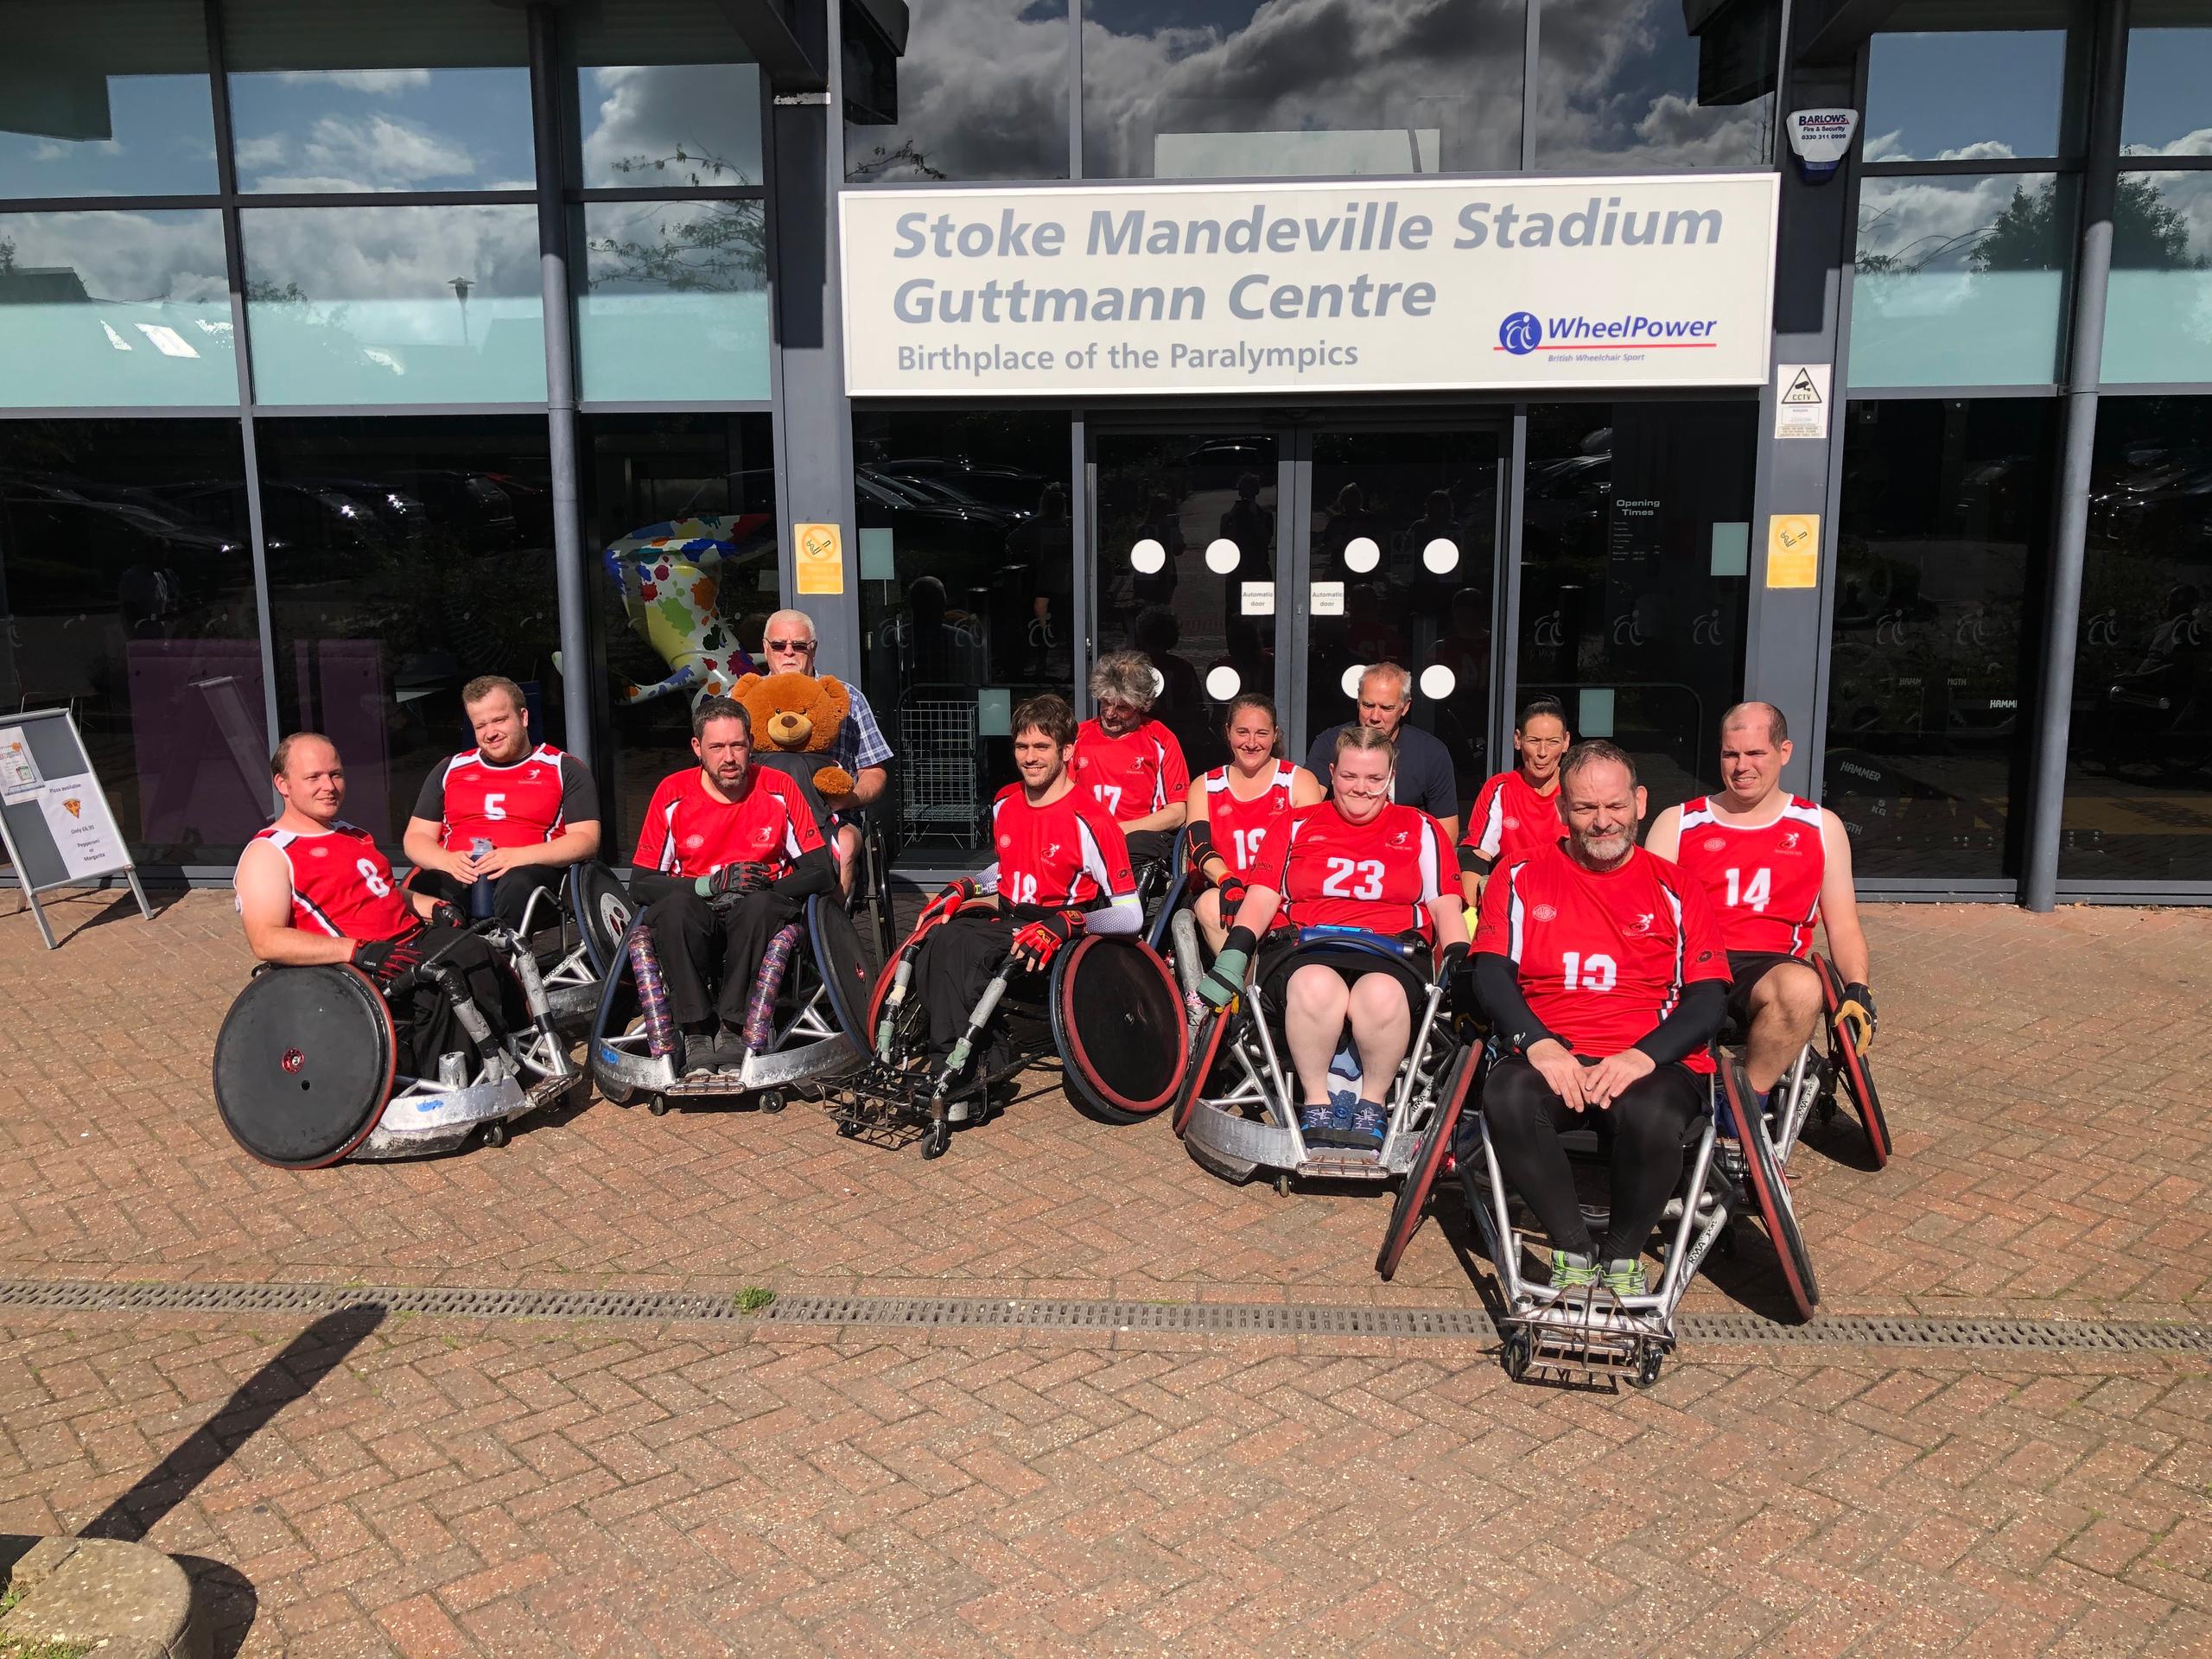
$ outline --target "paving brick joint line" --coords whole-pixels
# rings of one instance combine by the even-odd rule
[[[1136,1302],[1079,1299],[795,1295],[748,1308],[743,1297],[685,1293],[338,1286],[277,1283],[113,1282],[0,1279],[0,1309],[241,1313],[318,1313],[364,1304],[392,1312],[484,1319],[613,1320],[677,1324],[735,1321],[760,1326],[806,1325],[948,1330],[994,1329],[1194,1333],[1262,1338],[1307,1335],[1467,1339],[1496,1334],[1490,1313],[1482,1308],[1359,1306],[1355,1305]],[[1688,1313],[1678,1319],[1679,1333],[1688,1340],[1813,1343],[1852,1345],[2212,1354],[2212,1326],[2181,1322],[1841,1316],[1797,1326],[1726,1313]]]

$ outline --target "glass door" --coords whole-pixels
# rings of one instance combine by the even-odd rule
[[[1282,532],[1278,498],[1285,447],[1278,431],[1262,429],[1238,432],[1108,432],[1096,435],[1093,448],[1092,658],[1109,652],[1135,648],[1150,657],[1160,684],[1154,715],[1175,734],[1194,774],[1228,758],[1222,732],[1230,700],[1249,690],[1278,696],[1279,647],[1275,589]]]

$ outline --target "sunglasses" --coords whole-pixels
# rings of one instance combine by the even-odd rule
[[[771,639],[765,642],[765,649],[771,652],[811,652],[815,649],[816,642],[812,640],[795,639],[775,640]]]

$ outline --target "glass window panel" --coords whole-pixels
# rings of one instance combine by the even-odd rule
[[[1441,0],[1429,5],[1347,8],[1331,0],[1223,0],[1198,9],[1148,0],[1085,0],[1082,60],[1084,174],[1092,177],[1321,176],[1518,168],[1526,11],[1522,0]]]
[[[2116,382],[2168,382],[2212,379],[2212,172],[2122,173],[2117,181],[2102,361],[2103,378]]]
[[[238,395],[220,218],[213,210],[59,213],[0,215],[0,404],[18,407],[236,404]]]
[[[768,415],[588,416],[582,422],[588,543],[604,556],[593,561],[595,627],[608,678],[597,705],[611,710],[605,770],[613,798],[608,859],[620,867],[633,851],[652,790],[689,755],[690,693],[684,686],[637,697],[630,688],[657,688],[685,665],[728,667],[739,642],[757,652],[768,616],[779,605],[779,528]],[[681,547],[665,578],[683,616],[681,643],[666,613],[649,617],[634,588],[617,588],[608,563],[629,571],[634,582],[648,543],[673,537]],[[823,661],[820,671],[843,677],[854,674],[854,664]]]
[[[2198,0],[2133,6],[2121,122],[2121,146],[2124,155],[2202,156],[2212,154],[2212,7]],[[2196,27],[2144,27],[2145,23],[2168,24],[2192,23]]]
[[[315,728],[330,734],[347,765],[346,817],[395,847],[430,767],[472,742],[459,691],[476,674],[502,673],[523,685],[534,733],[558,745],[565,737],[559,674],[550,661],[558,642],[546,426],[543,417],[382,417],[271,420],[257,423],[280,719],[285,729]]]
[[[1576,735],[1607,736],[1633,753],[1655,806],[1680,800],[1717,783],[1717,720],[1741,694],[1749,578],[1713,573],[1715,532],[1751,519],[1758,414],[1755,403],[1656,403],[1534,406],[1529,413],[1517,681],[1508,702],[1516,709],[1538,695],[1560,697]]]
[[[1686,29],[1683,6],[1670,0],[1543,0],[1534,119],[1536,167],[1550,170],[1634,168],[1676,168],[1753,167],[1764,163],[1771,154],[1775,99],[1769,91],[1742,103],[1704,106],[1698,102],[1700,42]]]
[[[5,52],[0,54],[0,198],[213,193],[218,188],[205,18],[200,0],[82,0],[72,5],[16,5],[8,8]]]
[[[1888,29],[1871,36],[1862,154],[1867,162],[2054,156],[2062,154],[2069,36],[2064,27],[2036,28],[2035,8],[2011,8],[2010,28],[1967,28],[1969,7],[1947,3],[1901,7],[1891,16]]]
[[[0,708],[70,706],[123,832],[141,866],[228,862],[269,817],[264,682],[237,421],[168,420],[0,422]]]
[[[856,184],[1066,177],[1071,39],[1066,0],[938,0],[915,10],[902,55],[853,4],[845,5],[846,177]]]
[[[384,0],[372,29],[346,9],[301,6],[286,0],[227,0],[223,8],[239,188],[245,191],[294,194],[361,191],[532,189],[535,178],[525,24],[522,11],[482,0]]]
[[[585,289],[578,302],[578,344],[584,397],[601,401],[767,398],[770,395],[768,358],[770,334],[765,265],[765,211],[759,201],[593,202],[582,208],[587,248]]]
[[[751,64],[681,64],[584,67],[579,73],[582,181],[586,188],[633,188],[757,186],[762,183],[760,74]]]
[[[2126,398],[2104,399],[2099,408],[2059,869],[2063,879],[2212,880],[2212,398]]]
[[[2026,596],[2038,588],[2046,548],[2058,404],[2037,398],[1965,401],[1916,400],[1853,403],[1848,414],[1840,504],[1823,796],[1853,837],[1855,868],[1861,876],[1995,878],[2015,873],[2017,833],[2009,806],[2022,789],[2031,735],[2034,652]]]
[[[535,208],[525,204],[251,210],[242,215],[255,395],[264,404],[309,404],[542,401],[545,395],[540,274]]]
[[[1867,387],[2037,384],[2055,378],[2074,226],[2075,181],[2049,175],[2009,175],[1959,177],[1868,178],[1862,181],[1852,306],[1849,381]]]
[[[862,579],[861,601],[868,658],[863,688],[898,758],[891,768],[902,859],[910,863],[979,868],[993,856],[982,831],[982,814],[997,789],[1014,778],[1004,713],[1027,697],[1047,690],[1072,698],[1074,559],[1071,537],[1069,416],[1065,410],[1030,409],[863,412],[855,415],[855,498],[859,534],[890,536],[893,575]]]

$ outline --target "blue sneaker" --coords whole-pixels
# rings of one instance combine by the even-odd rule
[[[1344,1144],[1355,1149],[1378,1154],[1386,1137],[1389,1119],[1387,1111],[1380,1103],[1364,1099],[1356,1102],[1350,1116]]]
[[[1335,1116],[1334,1103],[1304,1105],[1300,1107],[1298,1119],[1300,1134],[1308,1146],[1335,1144],[1328,1138],[1332,1133]]]

